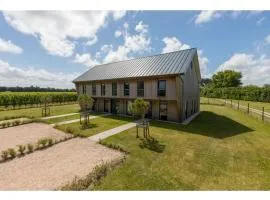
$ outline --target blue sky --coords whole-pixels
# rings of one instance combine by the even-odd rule
[[[193,47],[198,49],[202,77],[209,77],[215,72],[226,69],[232,69],[243,72],[243,84],[253,84],[262,85],[270,82],[270,12],[264,11],[141,11],[79,11],[75,12],[45,11],[6,11],[0,13],[0,85],[11,86],[22,86],[37,85],[43,87],[73,88],[72,80],[92,66],[103,63],[168,52]]]

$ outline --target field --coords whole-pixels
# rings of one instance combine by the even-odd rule
[[[140,139],[136,139],[136,129],[133,128],[104,140],[105,144],[112,144],[121,146],[130,153],[123,165],[115,169],[106,177],[102,180],[100,185],[96,186],[95,190],[270,190],[270,126],[250,117],[245,114],[223,106],[205,105],[201,105],[201,114],[191,124],[186,126],[168,123],[163,123],[155,121],[151,122],[150,134],[156,140],[147,142]]]

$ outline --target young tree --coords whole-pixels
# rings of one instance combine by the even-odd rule
[[[129,112],[130,112],[135,116],[140,116],[142,121],[144,120],[145,115],[148,111],[149,107],[149,103],[145,101],[141,98],[137,98],[134,102],[135,103],[130,104],[129,108]]]
[[[82,113],[84,120],[83,125],[89,125],[88,115],[89,117],[89,115],[87,111],[88,110],[92,108],[93,104],[94,101],[92,97],[86,94],[82,94],[78,96],[78,102],[83,113]]]
[[[48,95],[42,95],[40,99],[41,104],[43,105],[42,108],[42,116],[46,116],[50,115],[50,107],[49,109],[50,104],[52,101],[52,96]]]
[[[242,84],[241,81],[242,76],[241,72],[237,72],[232,70],[226,70],[217,73],[213,75],[212,79],[213,83],[213,86],[216,88],[233,87],[237,87],[241,85]]]

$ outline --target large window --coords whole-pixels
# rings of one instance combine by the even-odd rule
[[[158,92],[157,90],[158,96],[166,96],[166,80],[159,80],[158,83]]]
[[[106,91],[105,90],[105,84],[103,82],[101,85],[101,96],[105,96]]]
[[[124,85],[124,96],[129,96],[129,91],[130,87],[129,83],[125,82]]]
[[[167,110],[167,106],[168,106],[167,102],[160,101],[162,102],[160,102],[159,111],[159,119],[162,120],[167,120],[167,112],[168,114]]]
[[[85,94],[86,94],[86,85],[82,85],[82,93]]]
[[[95,97],[96,93],[96,84],[92,84],[92,95],[94,95]]]
[[[139,81],[138,83],[137,81],[137,96],[139,97],[143,97],[144,95],[144,82],[143,81]]]
[[[112,96],[117,96],[117,83],[112,83]]]

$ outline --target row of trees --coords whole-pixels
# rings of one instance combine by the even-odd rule
[[[240,100],[259,101],[266,102],[270,102],[270,85],[268,84],[267,84],[262,87],[255,86],[253,85],[245,86],[241,86],[242,84],[241,80],[242,76],[241,72],[237,72],[232,70],[226,70],[217,73],[213,75],[211,79],[207,78],[208,79],[202,79],[201,84],[201,96],[205,97],[214,98],[235,99]]]
[[[75,102],[77,99],[77,93],[73,92],[4,92],[0,93],[0,106],[8,107],[11,106],[15,109],[16,107],[29,106],[40,105],[44,96],[50,96],[51,100],[51,103],[58,103],[60,104],[68,102]]]
[[[0,86],[0,92],[4,92],[8,91],[13,92],[74,92],[77,90],[73,89],[68,89],[52,88],[48,87],[46,88],[42,88],[37,86],[23,87],[17,87],[19,86],[14,87],[10,87]]]

